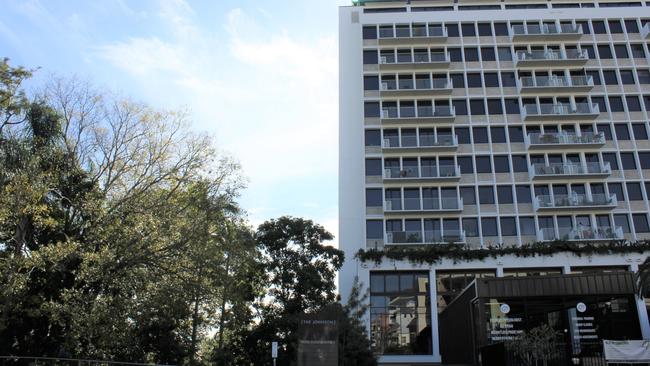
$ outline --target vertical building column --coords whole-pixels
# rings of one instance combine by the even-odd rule
[[[650,323],[645,303],[644,298],[639,296],[635,294],[635,300],[637,308],[638,316],[641,330],[642,338],[646,340],[650,339]],[[638,263],[632,263],[630,268],[634,273],[638,272]]]
[[[432,354],[435,362],[441,362],[440,345],[439,339],[438,322],[437,300],[436,277],[436,270],[431,268],[430,273],[430,293],[431,321],[432,343]]]

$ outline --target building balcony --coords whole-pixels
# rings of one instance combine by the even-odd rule
[[[460,166],[446,165],[441,165],[439,166],[424,166],[420,168],[416,166],[412,167],[392,168],[384,168],[384,181],[412,181],[419,182],[447,180],[460,180]]]
[[[511,41],[548,41],[571,40],[578,40],[583,34],[582,28],[580,25],[576,26],[572,25],[562,25],[558,26],[554,24],[552,25],[545,24],[543,25],[518,25],[512,26],[511,33]]]
[[[600,113],[598,105],[590,103],[576,103],[574,107],[568,104],[526,104],[522,110],[522,119],[525,121],[537,121],[560,120],[564,121],[569,120],[577,120],[594,119],[598,117]]]
[[[387,199],[384,203],[384,210],[386,214],[395,213],[415,213],[438,212],[459,212],[463,210],[463,203],[462,198],[457,197],[449,198],[444,197],[440,198],[405,198],[402,200],[401,198]]]
[[[536,77],[522,77],[516,81],[518,91],[521,93],[551,93],[574,92],[586,92],[590,90],[594,87],[593,76],[572,76],[568,77],[552,76],[538,76]]]
[[[537,240],[540,241],[568,240],[569,241],[603,241],[620,240],[624,239],[624,234],[622,229],[620,226],[612,227],[602,227],[594,228],[586,226],[574,228],[559,228],[558,233],[553,229],[544,228],[537,231]]]
[[[603,132],[595,133],[581,133],[580,135],[571,133],[562,132],[558,133],[530,133],[524,137],[525,146],[530,150],[548,150],[574,148],[580,147],[593,148],[598,148],[604,146],[606,142],[605,137]]]
[[[395,231],[386,233],[385,245],[409,245],[432,244],[445,244],[450,243],[457,244],[461,244],[465,243],[465,230],[447,230],[417,231]]]
[[[641,31],[641,35],[642,39],[650,39],[650,23],[646,23],[642,28]]]
[[[453,106],[438,106],[434,107],[430,106],[402,106],[400,107],[394,107],[382,108],[381,115],[382,123],[423,123],[440,121],[443,122],[449,122],[455,120],[455,110]]]
[[[389,29],[379,29],[378,38],[378,45],[428,45],[434,43],[442,43],[446,42],[448,35],[446,27],[414,27],[410,29],[405,28]]]
[[[544,67],[579,66],[585,65],[589,59],[588,52],[576,50],[557,51],[546,50],[548,51],[534,51],[530,52],[524,51],[517,51],[516,56],[515,63],[517,67]]]
[[[555,163],[547,165],[543,163],[536,163],[529,166],[529,177],[536,180],[545,179],[572,178],[605,178],[611,174],[611,168],[609,163],[590,162],[585,164],[579,163]]]
[[[450,62],[450,58],[448,53],[442,52],[432,52],[420,53],[416,52],[412,54],[383,55],[379,59],[380,70],[387,71],[425,70],[449,68]]]
[[[617,200],[616,195],[602,194],[593,194],[590,196],[582,194],[570,194],[566,195],[537,195],[533,201],[533,206],[536,211],[557,210],[583,210],[606,209],[614,209],[617,205]]]
[[[454,88],[450,79],[436,79],[432,80],[426,79],[405,79],[398,82],[394,80],[382,81],[380,92],[381,96],[392,97],[390,96],[408,97],[412,96],[415,97],[420,96],[441,95],[450,94]]]
[[[401,139],[396,136],[389,138],[384,138],[382,147],[385,152],[392,151],[412,151],[416,152],[437,151],[452,151],[458,149],[458,140],[456,135],[439,135],[435,136],[431,135],[409,136],[402,135]]]

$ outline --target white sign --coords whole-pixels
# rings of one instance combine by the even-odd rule
[[[576,306],[576,310],[581,313],[585,312],[587,310],[587,306],[583,302],[579,302]]]
[[[277,358],[278,352],[278,343],[276,342],[272,342],[272,358]]]
[[[510,311],[510,306],[507,304],[505,303],[500,305],[500,311],[504,314],[508,314]]]
[[[606,361],[616,363],[621,363],[636,362],[645,363],[650,362],[650,341],[646,340],[631,340],[623,341],[603,340],[604,354]]]

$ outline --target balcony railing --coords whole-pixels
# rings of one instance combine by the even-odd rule
[[[398,39],[411,38],[434,37],[447,37],[447,31],[446,27],[413,27],[412,29],[402,28],[397,28],[395,32],[392,28],[379,28],[379,39]]]
[[[603,132],[594,133],[590,132],[584,132],[578,135],[573,133],[559,132],[561,133],[530,133],[525,136],[525,144],[529,147],[540,147],[544,146],[551,147],[561,147],[567,145],[605,145],[605,137]]]
[[[548,117],[552,118],[559,117],[577,117],[590,116],[595,117],[600,113],[598,104],[592,103],[576,103],[573,107],[568,104],[556,104],[544,103],[542,104],[528,104],[524,106],[523,113],[523,118],[536,118],[538,117],[543,118]]]
[[[452,165],[439,165],[437,166],[423,166],[419,168],[417,166],[397,168],[384,168],[384,179],[425,179],[448,178],[460,178],[460,167]]]
[[[402,91],[425,90],[443,90],[452,88],[452,84],[451,80],[445,79],[432,79],[434,80],[424,79],[405,79],[398,82],[394,80],[383,80],[381,84],[381,91]]]
[[[421,211],[455,211],[462,210],[463,205],[462,202],[462,198],[454,197],[443,197],[439,198],[425,197],[421,199],[419,198],[395,198],[385,200],[384,205],[385,211],[390,212]]]
[[[581,75],[567,77],[563,76],[553,76],[521,77],[518,82],[519,90],[527,88],[531,89],[536,88],[544,89],[553,88],[577,88],[594,87],[593,76]]]
[[[617,203],[616,195],[602,194],[593,194],[590,196],[583,194],[574,194],[562,195],[539,195],[535,197],[534,206],[535,210],[544,209],[556,209],[571,208],[569,209],[582,208],[607,207],[611,208],[616,207]]]
[[[611,174],[611,168],[609,163],[602,164],[598,162],[589,162],[584,164],[578,163],[554,163],[547,165],[543,163],[534,163],[529,168],[531,178],[540,177],[585,176],[602,175],[607,175]]]
[[[548,62],[559,61],[567,61],[574,60],[587,61],[589,58],[588,54],[586,50],[582,51],[578,50],[570,49],[563,52],[561,51],[548,50],[544,51],[518,51],[516,54],[516,62],[527,62],[531,61],[533,62],[540,61]]]
[[[595,228],[587,226],[574,227],[576,228],[566,227],[560,227],[556,234],[555,229],[545,228],[538,230],[537,235],[538,241],[548,241],[559,240],[578,241],[619,240],[624,238],[624,234],[622,228],[619,226],[613,227],[607,226],[603,226]]]
[[[541,25],[537,24],[532,24],[528,25],[516,25],[512,26],[512,34],[513,38],[520,36],[544,36],[567,35],[579,35],[583,34],[582,27],[579,25],[576,26],[567,24],[561,24],[559,27],[554,24],[545,24]]]
[[[395,136],[383,139],[383,147],[392,149],[407,148],[423,148],[446,147],[458,147],[458,140],[456,135],[442,135],[440,134],[436,136],[430,135],[420,135],[418,140],[418,136],[412,135],[406,136],[402,135],[401,139]]]
[[[385,119],[406,118],[426,118],[447,117],[451,117],[455,116],[455,110],[453,106],[434,106],[436,107],[428,106],[402,106],[400,107],[386,107],[382,108],[381,118]]]
[[[405,231],[394,231],[386,233],[386,244],[432,244],[455,243],[465,243],[465,230],[449,229],[445,230]]]

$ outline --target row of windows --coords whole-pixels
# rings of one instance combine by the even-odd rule
[[[635,170],[639,167],[645,170],[650,169],[650,151],[642,151],[638,153],[639,164],[636,161],[637,152],[614,152],[592,153],[540,154],[520,155],[516,154],[508,155],[444,156],[430,156],[402,158],[384,158],[382,164],[382,158],[365,158],[365,176],[383,176],[383,169],[409,170],[409,176],[418,177],[418,170],[435,171],[436,166],[443,168],[458,165],[461,174],[490,173],[529,172],[529,165],[546,165],[551,166],[559,164],[582,164],[581,154],[586,164],[608,164],[612,170]],[[588,172],[602,172],[590,166]]]
[[[364,75],[364,90],[380,90],[380,85],[383,85],[382,89],[394,90],[399,89],[428,89],[434,87],[447,87],[447,80],[451,81],[451,87],[456,88],[509,87],[516,86],[516,78],[536,78],[539,86],[547,86],[541,83],[549,78],[566,79],[571,78],[571,86],[583,86],[588,85],[590,81],[595,85],[627,85],[640,84],[645,85],[650,84],[650,69],[623,69],[619,70],[611,69],[589,70],[572,71],[567,74],[563,71],[507,72],[479,72],[431,74],[427,73],[409,74],[396,74]]]
[[[382,146],[382,140],[389,140],[389,146],[427,146],[424,141],[437,141],[441,139],[449,139],[452,135],[456,136],[458,144],[517,143],[524,143],[524,134],[575,134],[579,132],[585,136],[594,136],[594,126],[590,124],[581,124],[577,126],[572,124],[555,125],[546,124],[542,125],[506,126],[493,125],[489,126],[455,127],[421,128],[383,129],[383,137],[380,129],[365,129],[365,147]],[[596,123],[596,132],[602,133],[605,140],[613,140],[615,135],[616,140],[621,141],[637,140],[642,141],[649,139],[647,122],[636,122],[626,123],[613,123],[613,131],[610,123]]]
[[[557,22],[553,20],[541,22],[537,20],[501,22],[483,22],[475,23],[464,22],[460,24],[454,22],[438,23],[419,23],[376,26],[372,25],[364,26],[362,31],[363,39],[375,39],[382,37],[408,37],[412,35],[419,36],[426,34],[426,29],[429,28],[429,34],[433,28],[437,35],[439,29],[446,28],[448,37],[503,36],[510,36],[510,27],[517,27],[521,26],[536,27],[542,26],[551,27],[562,26],[560,27],[575,26],[580,27],[583,34],[620,34],[624,33],[633,34],[638,34],[643,26],[650,21],[646,19],[612,19],[610,20],[579,20],[573,21],[569,20]]]
[[[410,210],[446,208],[456,209],[454,205],[459,197],[463,199],[463,206],[488,205],[498,204],[502,205],[515,203],[522,204],[532,203],[532,198],[540,196],[552,196],[556,197],[573,195],[579,198],[588,195],[592,197],[607,198],[615,195],[617,201],[642,201],[650,199],[650,182],[629,181],[624,183],[618,182],[594,183],[548,184],[534,184],[532,190],[529,185],[488,185],[449,187],[431,187],[427,186],[404,188],[366,188],[366,207],[384,207],[384,201],[390,201],[400,205],[392,205],[390,209],[397,210],[403,209],[401,199],[404,199],[404,210]],[[437,206],[439,197],[443,203],[448,203],[449,207]],[[645,187],[645,197],[643,192]],[[431,207],[427,206],[431,202]],[[609,200],[601,200],[605,202]]]
[[[537,235],[537,229],[547,232],[558,230],[561,238],[574,228],[593,228],[610,229],[620,227],[623,233],[632,233],[630,222],[634,223],[634,233],[646,233],[650,232],[647,213],[633,213],[631,214],[562,215],[552,216],[520,216],[480,217],[416,219],[408,219],[366,220],[366,236],[368,240],[384,238],[384,227],[386,233],[405,232],[444,232],[456,233],[463,230],[466,237],[527,236]],[[559,237],[551,234],[544,237],[550,239]]]
[[[592,114],[596,113],[595,105],[600,113],[613,112],[642,112],[644,106],[646,111],[650,111],[650,95],[612,95],[608,97],[592,95],[590,96],[556,97],[522,98],[477,98],[449,99],[445,98],[390,101],[364,102],[364,117],[373,118],[403,118],[419,116],[423,113],[431,113],[432,108],[448,109],[453,106],[454,116],[520,114],[522,109],[530,113],[539,113],[538,105],[562,105],[568,108],[572,100],[581,113]],[[565,113],[575,113],[575,110],[566,109]],[[643,106],[640,99],[643,98]],[[382,110],[386,112],[382,116]]]
[[[597,3],[599,8],[622,7],[640,7],[644,4],[641,2],[620,2],[599,2],[571,3],[535,3],[513,4],[498,4],[470,5],[440,6],[413,6],[408,8],[402,7],[380,8],[363,8],[364,13],[403,13],[409,10],[412,12],[445,12],[457,10],[462,11],[489,10],[494,10],[537,9],[558,8],[595,8]],[[646,2],[646,6],[650,6],[650,2]]]
[[[497,47],[493,46],[471,47],[449,47],[415,48],[367,49],[363,51],[363,63],[367,65],[377,65],[381,56],[384,63],[423,61],[427,60],[429,53],[431,53],[431,60],[446,61],[438,55],[448,53],[450,62],[480,62],[501,61],[514,62],[513,56],[521,52],[529,52],[538,51],[553,52],[568,58],[582,58],[583,53],[586,53],[585,57],[589,59],[628,59],[632,58],[641,59],[647,57],[643,43],[617,43],[613,44],[607,43],[599,43],[595,46],[591,44],[582,43],[577,45],[511,46],[501,45]]]

